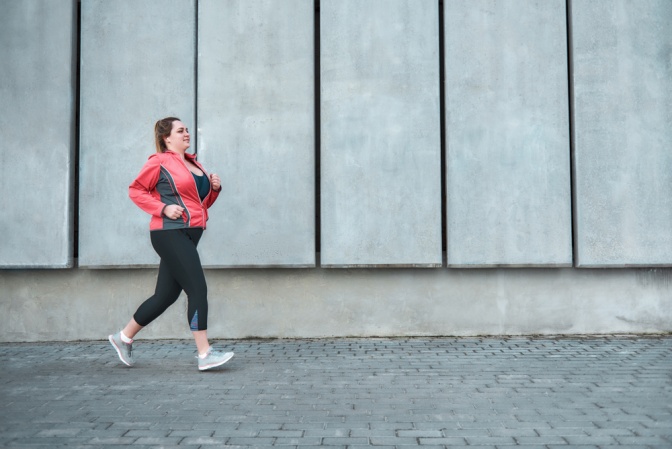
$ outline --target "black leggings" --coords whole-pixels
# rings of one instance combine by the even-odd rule
[[[197,249],[197,245],[203,233],[203,229],[199,228],[179,229],[155,231],[150,232],[152,245],[157,253],[161,257],[158,276],[154,295],[141,304],[134,315],[135,321],[143,327],[149,324],[160,315],[177,300],[182,290],[186,292],[188,300],[187,320],[192,331],[206,330],[208,309],[207,294],[207,286]]]

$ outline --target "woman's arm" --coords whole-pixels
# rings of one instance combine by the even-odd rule
[[[142,168],[135,180],[129,185],[129,196],[132,201],[145,212],[155,216],[161,216],[166,205],[163,203],[151,193],[154,189],[159,180],[161,163],[159,159],[156,155],[152,155]]]

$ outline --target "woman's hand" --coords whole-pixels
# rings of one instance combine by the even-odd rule
[[[221,181],[218,175],[216,174],[210,174],[210,180],[211,186],[213,190],[218,191],[221,189]]]
[[[173,220],[178,219],[181,217],[184,211],[184,208],[178,205],[172,204],[174,205],[168,205],[164,208],[163,213],[165,216]]]

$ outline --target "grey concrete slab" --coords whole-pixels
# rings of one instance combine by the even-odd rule
[[[76,52],[76,2],[72,0],[56,2],[48,0],[27,0],[15,2],[3,1],[0,17],[0,120],[0,181],[2,217],[0,221],[4,235],[0,250],[0,268],[65,268],[73,265],[73,219],[75,136]]]
[[[445,97],[447,221],[447,258],[449,267],[519,266],[572,266],[572,233],[566,13],[564,0],[537,2],[518,0],[501,2],[489,0],[457,0],[444,3],[445,66]]]
[[[669,60],[672,43],[672,2],[664,0],[623,1],[596,1],[572,0],[572,11],[575,153],[576,229],[577,267],[672,266],[672,234],[669,229],[672,218],[672,91],[672,65]]]
[[[668,269],[519,269],[372,269],[257,269],[207,269],[209,313],[208,335],[214,338],[283,338],[353,336],[469,335],[672,333],[672,270]],[[0,270],[0,316],[12,317],[0,328],[0,342],[100,339],[100,330],[124,325],[156,285],[156,269],[98,270]],[[184,293],[173,306],[143,332],[143,338],[189,338],[186,297]]]
[[[139,338],[134,344],[135,368],[125,367],[107,341],[29,344],[0,344],[0,399],[0,446],[7,447],[209,447],[344,447],[351,445],[371,447],[531,447],[669,447],[672,442],[672,378],[672,336],[648,337],[500,338],[416,338],[260,340],[225,340],[213,342],[215,346],[235,352],[234,359],[215,371],[198,372],[192,340],[146,342]]]
[[[322,0],[320,5],[321,165],[321,264],[328,267],[369,266],[440,266],[442,262],[441,243],[441,191],[438,3],[431,0],[358,1],[354,0]]]
[[[107,1],[103,0],[88,0],[81,3],[80,144],[79,223],[79,264],[84,267],[153,265],[159,261],[149,241],[149,216],[133,204],[128,197],[128,187],[150,155],[155,152],[153,133],[155,121],[167,116],[179,116],[194,132],[195,124],[195,32],[196,14],[195,1],[171,0],[152,0],[139,2],[132,0]]]
[[[229,1],[203,0],[199,3],[198,112],[198,159],[221,176],[223,191],[210,213],[209,230],[203,237],[201,254],[204,265],[221,267],[260,266],[315,266],[315,197],[314,2],[310,0],[245,0]]]

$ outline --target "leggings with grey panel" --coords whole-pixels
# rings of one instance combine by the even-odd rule
[[[187,320],[192,331],[206,330],[208,309],[207,294],[207,285],[197,250],[197,246],[203,232],[203,228],[186,228],[180,229],[151,231],[151,243],[160,258],[159,271],[154,295],[142,303],[134,315],[135,321],[143,327],[148,325],[160,315],[177,300],[183,289],[187,295],[188,300],[187,315]]]

